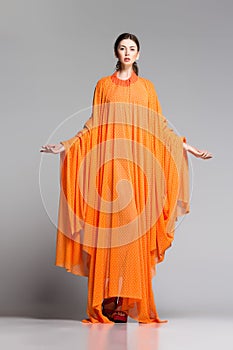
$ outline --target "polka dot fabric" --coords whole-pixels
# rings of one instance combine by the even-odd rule
[[[102,299],[118,296],[123,298],[122,310],[127,312],[129,316],[141,323],[168,322],[160,319],[155,304],[152,286],[152,277],[156,275],[156,265],[164,260],[165,252],[173,243],[175,222],[178,216],[189,212],[189,186],[187,153],[182,149],[185,138],[177,135],[168,127],[152,82],[133,73],[128,80],[119,80],[116,72],[110,76],[100,79],[96,86],[93,99],[93,108],[91,116],[80,131],[73,138],[61,142],[65,148],[60,157],[60,182],[61,188],[58,221],[55,265],[65,268],[68,272],[88,278],[88,287],[87,318],[82,322],[99,323],[113,323],[102,312]]]

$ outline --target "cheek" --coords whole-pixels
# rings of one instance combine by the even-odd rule
[[[118,51],[118,58],[124,57],[123,56],[123,51]]]

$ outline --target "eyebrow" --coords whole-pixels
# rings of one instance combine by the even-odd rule
[[[126,47],[126,46],[121,44],[120,46],[122,47]],[[132,45],[129,47],[136,47],[136,45]]]

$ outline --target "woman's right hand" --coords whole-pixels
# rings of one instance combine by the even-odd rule
[[[195,157],[205,159],[209,159],[213,157],[213,155],[209,152],[205,150],[200,150],[195,147],[188,144],[184,142],[183,141],[183,145],[184,149],[194,155]]]
[[[63,146],[60,142],[60,144],[49,144],[42,146],[40,152],[51,153],[57,154],[63,152],[65,149],[64,144]]]

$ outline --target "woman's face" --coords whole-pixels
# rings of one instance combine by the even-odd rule
[[[119,44],[117,50],[117,57],[122,64],[126,66],[132,65],[139,57],[139,51],[138,51],[136,43],[133,40],[129,39],[123,39]]]

